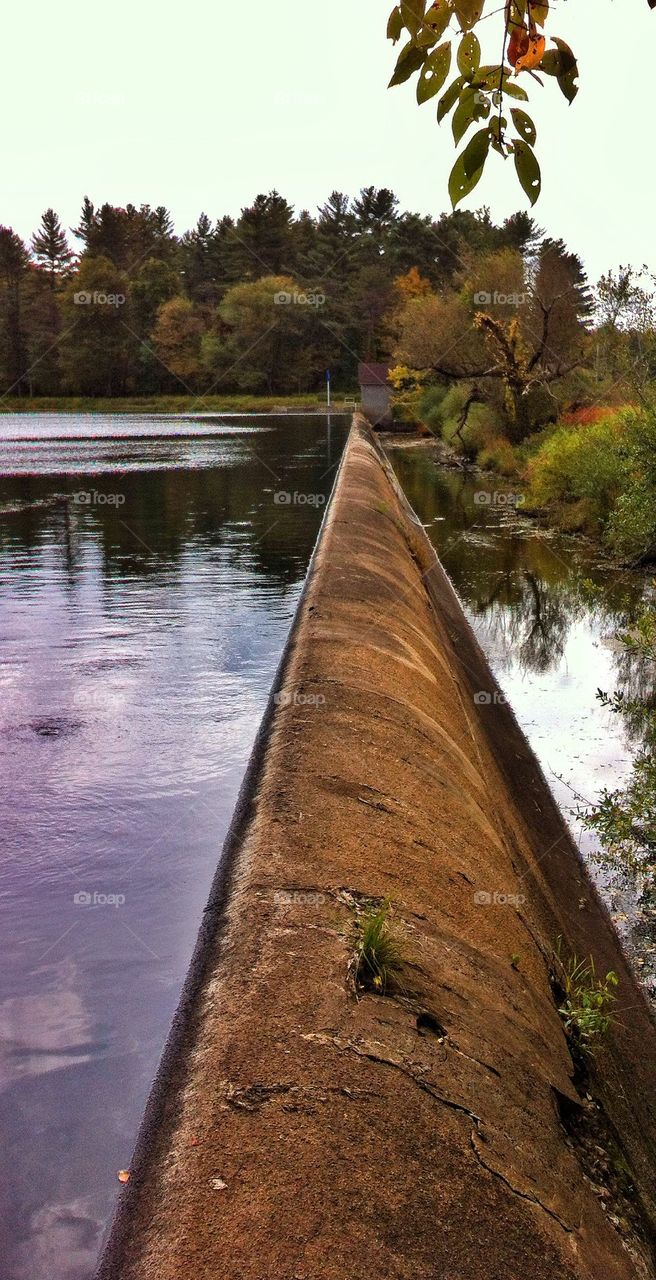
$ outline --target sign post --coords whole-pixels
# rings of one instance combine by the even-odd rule
[[[330,369],[326,369],[326,374],[327,398],[327,406],[329,410],[331,406],[331,373]]]

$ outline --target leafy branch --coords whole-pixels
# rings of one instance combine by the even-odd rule
[[[552,36],[553,46],[548,49],[544,29],[550,17],[550,0],[506,0],[501,8],[489,9],[489,0],[401,0],[391,12],[387,30],[388,38],[397,44],[404,34],[408,37],[400,52],[389,87],[398,85],[417,75],[417,100],[420,106],[440,95],[437,106],[438,124],[451,114],[454,141],[457,147],[476,123],[481,126],[470,136],[455,162],[449,180],[449,192],[454,209],[475,188],[481,178],[491,149],[506,159],[512,155],[518,180],[533,206],[541,192],[541,172],[534,148],[538,134],[531,116],[522,107],[511,106],[506,115],[506,100],[528,101],[528,93],[517,81],[522,74],[544,85],[537,71],[554,78],[570,104],[577,94],[578,63],[567,42]],[[502,25],[501,60],[498,64],[482,64],[481,44],[476,31],[483,21],[499,16]],[[455,43],[456,74],[450,81]],[[650,7],[656,7],[656,0],[649,0]]]

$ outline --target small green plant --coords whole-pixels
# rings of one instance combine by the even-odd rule
[[[559,1012],[563,1020],[566,1032],[583,1055],[594,1056],[594,1046],[602,1040],[608,1032],[613,1021],[612,1007],[616,999],[613,989],[619,985],[619,980],[615,972],[609,971],[603,980],[597,976],[593,956],[580,960],[574,955],[564,962],[561,957],[562,938],[559,938],[556,952],[559,965],[558,982],[563,994]]]
[[[356,985],[383,994],[401,987],[399,974],[403,966],[402,950],[399,938],[390,920],[391,906],[386,900],[382,905],[370,907],[358,915],[356,927],[357,933],[354,968]]]
[[[510,957],[511,966],[514,970],[518,971],[521,962],[521,958],[520,954],[516,953],[512,953]]]

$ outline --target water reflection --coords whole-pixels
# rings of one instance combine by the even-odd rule
[[[294,610],[347,429],[348,420],[288,419],[258,419],[257,427],[181,439],[178,424],[147,422],[156,439],[108,439],[106,427],[63,448],[25,419],[0,418],[0,828],[3,856],[0,884],[0,1123],[3,1132],[0,1231],[3,1280],[88,1280],[114,1199],[117,1170],[128,1165],[135,1133],[177,998],[243,770]],[[81,437],[91,429],[87,418],[78,424]]]
[[[615,715],[600,705],[596,692],[625,688],[631,696],[654,697],[656,673],[617,642],[616,635],[634,615],[651,589],[648,577],[610,567],[594,546],[539,529],[494,494],[510,486],[437,467],[425,449],[397,449],[392,452],[392,462],[412,505],[428,531],[494,671],[532,745],[585,856],[592,860],[596,847],[592,834],[582,831],[572,812],[583,801],[594,802],[604,787],[613,790],[629,775],[632,751],[639,739],[637,721]],[[641,883],[615,880],[593,863],[593,870],[618,925],[649,988],[656,993],[656,935],[653,906]]]

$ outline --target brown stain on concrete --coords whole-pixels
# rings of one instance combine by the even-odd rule
[[[655,1028],[528,745],[506,706],[476,706],[473,693],[497,688],[423,531],[414,519],[368,427],[355,420],[284,667],[284,688],[293,699],[273,712],[230,854],[230,878],[195,961],[196,977],[167,1052],[99,1277],[103,1280],[371,1280],[552,1280],[620,1280],[655,1275],[647,1247],[615,1229],[560,1122],[557,1098],[579,1105],[572,1061],[548,979],[552,946],[559,933],[579,955],[593,952],[600,968],[621,974],[621,1024],[596,1062],[594,1085],[628,1160],[648,1219],[656,1201],[654,1101]],[[403,999],[354,995],[347,973],[353,945],[353,904],[360,898],[391,899],[409,960]],[[477,905],[479,892],[523,895],[517,906]]]

